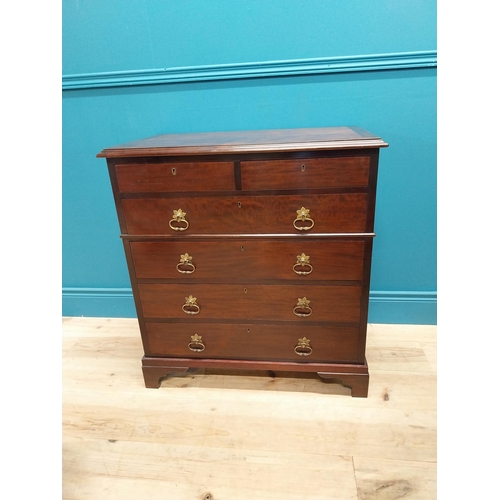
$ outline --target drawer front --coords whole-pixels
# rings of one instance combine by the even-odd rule
[[[261,196],[197,197],[161,198],[130,198],[121,200],[128,234],[172,235],[191,234],[278,234],[295,233],[299,234],[371,232],[373,228],[367,227],[367,195],[363,193],[334,194]],[[299,227],[310,227],[310,229],[296,229]]]
[[[317,158],[282,160],[254,161],[241,161],[241,177],[243,190],[306,189],[317,189],[333,187],[337,188],[352,187],[368,187],[370,156],[361,156],[359,157]]]
[[[144,164],[119,164],[115,166],[119,192],[123,193],[142,192],[179,192],[202,191],[231,191],[235,190],[234,171],[234,166],[232,162],[172,163]]]
[[[139,284],[138,286],[144,318],[156,318],[187,319],[194,322],[201,322],[205,319],[266,320],[295,321],[305,323],[309,321],[358,323],[360,319],[361,286],[281,285],[209,284],[192,283],[194,284]],[[300,301],[305,298],[305,303]]]
[[[364,241],[304,240],[295,241],[257,240],[241,239],[227,240],[211,241],[131,242],[130,245],[136,277],[140,279],[173,279],[186,278],[194,280],[205,279],[225,280],[229,279],[248,280],[276,279],[289,280],[361,280],[363,269]]]
[[[196,324],[176,323],[160,323],[148,322],[146,326],[150,355],[189,358],[221,358],[290,361],[299,362],[356,362],[359,330],[355,327],[311,326],[306,330],[298,326],[239,324],[226,324],[200,323]],[[306,341],[298,342],[306,336]],[[302,355],[295,353],[296,348]]]

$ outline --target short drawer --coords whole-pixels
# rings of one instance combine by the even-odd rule
[[[359,331],[357,327],[311,326],[306,329],[296,326],[241,324],[224,324],[200,323],[195,325],[183,323],[163,323],[147,322],[146,326],[150,355],[188,358],[235,359],[247,359],[304,362],[357,362],[357,356]]]
[[[283,285],[207,284],[192,283],[194,284],[138,284],[142,312],[145,318],[189,319],[196,323],[205,319],[264,320],[295,321],[305,323],[309,321],[320,322],[340,322],[357,323],[360,319],[361,286]]]
[[[347,233],[370,232],[373,228],[367,226],[367,193],[344,193],[336,194],[252,196],[190,197],[160,198],[128,198],[121,201],[125,220],[127,233],[132,235],[227,234],[282,234]]]
[[[243,190],[267,190],[290,189],[320,189],[325,188],[368,187],[370,156],[358,156],[355,157],[315,158],[256,161],[241,161],[241,178]]]
[[[231,191],[235,189],[234,172],[234,162],[204,162],[196,163],[192,162],[174,163],[149,163],[118,164],[115,166],[118,188],[121,193],[144,192],[144,193],[159,192],[222,191]]]
[[[171,241],[155,242],[131,241],[130,245],[136,277],[140,279],[173,279],[186,278],[194,280],[206,279],[217,280],[245,279],[254,280],[276,279],[289,280],[361,280],[363,272],[364,241],[360,240],[342,241],[330,239],[326,240],[308,238],[298,240],[263,240],[255,239],[223,239],[216,241]]]

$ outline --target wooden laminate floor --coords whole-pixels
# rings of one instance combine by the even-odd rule
[[[63,318],[63,500],[203,500],[327,500],[377,500],[414,499],[431,500],[436,498],[436,326],[369,325],[367,355],[370,372],[369,398],[351,398],[349,389],[307,375],[297,376],[249,372],[242,375],[207,371],[163,380],[160,390],[145,389],[141,369],[142,348],[136,319],[77,318]]]

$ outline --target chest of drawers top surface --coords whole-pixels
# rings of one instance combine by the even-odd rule
[[[325,127],[323,128],[294,129],[260,130],[178,134],[166,134],[127,143],[104,149],[96,156],[101,157],[114,158],[149,155],[202,155],[222,153],[290,151],[305,150],[312,151],[330,149],[378,148],[388,146],[381,138],[357,127]]]

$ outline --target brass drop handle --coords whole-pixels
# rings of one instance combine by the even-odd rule
[[[193,257],[187,253],[180,256],[180,261],[177,265],[176,268],[179,273],[186,274],[193,274],[196,269],[196,268],[192,262]]]
[[[196,335],[191,336],[191,340],[188,344],[188,348],[192,351],[197,352],[201,352],[205,350],[205,345],[202,340],[202,336],[199,336],[198,334],[194,334]]]
[[[301,317],[307,317],[311,315],[312,313],[312,308],[309,306],[310,302],[306,297],[302,297],[304,298],[298,298],[298,301],[296,305],[293,309],[293,312],[296,316]]]
[[[314,220],[310,216],[310,209],[306,209],[305,207],[301,207],[300,209],[296,211],[298,217],[294,220],[293,224],[296,229],[302,231],[306,231],[311,229],[314,225]],[[304,225],[305,222],[308,225]]]
[[[293,270],[294,272],[299,275],[306,275],[310,274],[313,270],[313,268],[309,261],[310,257],[302,253],[303,254],[297,256],[297,261],[295,265],[294,263]]]
[[[311,355],[312,351],[312,349],[310,345],[310,340],[305,337],[301,338],[303,339],[298,339],[298,344],[295,346],[294,351],[297,355],[302,356],[307,356]]]
[[[194,315],[198,314],[200,312],[200,308],[197,303],[197,298],[192,296],[193,295],[189,295],[189,297],[185,297],[186,302],[185,303],[182,307],[183,312],[187,314]]]
[[[169,222],[170,228],[176,231],[184,231],[188,229],[189,225],[188,221],[185,218],[186,214],[183,210],[179,208],[178,210],[173,210],[173,218]]]

